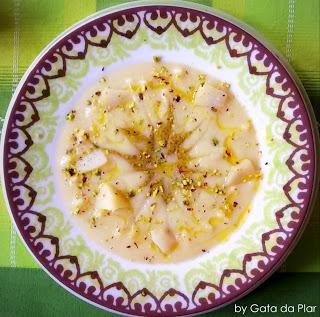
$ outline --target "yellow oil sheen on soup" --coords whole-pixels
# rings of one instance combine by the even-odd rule
[[[208,251],[215,245],[228,238],[231,232],[237,228],[250,211],[252,200],[257,190],[261,176],[259,147],[254,128],[245,110],[232,94],[228,83],[220,82],[209,76],[187,66],[162,62],[158,57],[152,62],[132,65],[105,75],[91,88],[66,116],[66,121],[61,133],[58,149],[58,165],[61,191],[66,207],[82,230],[84,238],[92,240],[111,252],[130,260],[148,263],[173,263],[193,258]]]

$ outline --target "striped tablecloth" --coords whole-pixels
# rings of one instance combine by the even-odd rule
[[[69,26],[96,11],[126,1],[114,0],[0,0],[0,127],[2,126],[7,108],[14,90],[23,74],[33,60],[48,43]],[[320,56],[319,0],[202,0],[195,1],[221,10],[249,24],[267,38],[290,62],[305,86],[318,118],[320,117]],[[0,194],[0,316],[69,316],[108,315],[74,297],[55,284],[38,266],[20,240],[11,222],[1,192]],[[319,252],[319,214],[320,208],[318,203],[314,211],[309,224],[299,244],[276,275],[269,281],[252,294],[239,302],[243,305],[252,303],[269,304],[289,303],[294,304],[298,302],[318,304],[320,259]],[[235,314],[233,304],[214,315],[229,316]]]

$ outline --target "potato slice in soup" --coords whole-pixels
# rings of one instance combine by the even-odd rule
[[[248,159],[244,159],[238,164],[234,166],[232,166],[226,178],[226,185],[230,186],[235,185],[239,183],[240,184],[244,177],[254,174],[256,170],[252,162]]]
[[[221,107],[225,104],[227,97],[227,93],[224,91],[216,88],[208,83],[204,83],[204,85],[199,87],[195,96],[195,104],[197,105],[209,107],[213,107],[217,109]]]
[[[130,205],[128,201],[121,192],[117,190],[112,186],[106,183],[100,184],[99,191],[99,192],[95,200],[95,207],[97,210],[102,209],[113,211],[124,208],[130,208]]]
[[[133,194],[135,190],[144,183],[147,178],[147,174],[146,172],[136,171],[132,171],[134,172],[125,173],[119,176],[117,180],[117,187],[123,189],[121,190],[132,191]]]
[[[134,155],[139,153],[138,152],[137,148],[133,145],[125,134],[120,130],[116,127],[112,127],[112,123],[108,123],[109,129],[104,132],[92,137],[94,144],[102,148],[116,151],[122,154]]]
[[[76,167],[77,171],[81,173],[85,173],[98,168],[102,166],[107,163],[107,159],[106,155],[102,150],[98,149],[94,150],[90,153],[81,157],[77,162]]]
[[[128,103],[131,99],[132,98],[130,92],[126,90],[114,89],[105,89],[103,90],[102,90],[100,95],[98,99],[102,106],[106,107],[107,110],[111,110],[120,105]]]
[[[167,253],[174,248],[177,242],[175,237],[170,228],[166,226],[164,226],[151,230],[151,238],[154,243],[158,246],[163,253]]]

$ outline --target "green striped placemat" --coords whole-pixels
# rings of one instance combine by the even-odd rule
[[[69,26],[96,11],[110,6],[129,1],[111,0],[52,0],[48,1],[34,0],[2,0],[0,6],[0,129],[2,126],[6,111],[13,92],[23,74],[33,60],[48,43]],[[320,53],[319,0],[202,0],[195,1],[221,10],[249,24],[269,40],[290,62],[305,86],[318,118],[320,117],[320,107],[319,103],[320,91]],[[317,205],[301,241],[282,267],[281,272],[320,272],[319,241],[319,200]],[[11,222],[1,192],[0,195],[0,267],[21,268],[39,268],[20,240]],[[11,276],[14,280],[15,274],[7,273],[1,269],[0,276]],[[0,288],[0,301],[2,296],[3,288]],[[21,286],[28,288],[27,284]],[[0,316],[2,310],[0,305]]]

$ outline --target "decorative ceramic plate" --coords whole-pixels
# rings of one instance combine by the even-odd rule
[[[140,2],[116,7],[99,12],[75,25],[60,36],[43,51],[26,72],[13,97],[7,114],[2,141],[2,180],[8,205],[20,236],[31,253],[50,276],[67,290],[90,303],[107,310],[134,316],[184,316],[216,309],[247,294],[275,271],[294,246],[306,223],[313,200],[316,180],[316,134],[311,110],[304,92],[278,56],[260,42],[246,26],[242,26],[221,14],[202,6],[185,3],[149,4]],[[154,264],[131,262],[106,251],[85,237],[75,224],[62,202],[59,192],[54,159],[59,131],[67,114],[86,88],[101,76],[101,72],[123,65],[152,60],[155,55],[165,56],[168,61],[191,64],[221,80],[231,83],[232,91],[244,105],[257,131],[257,136],[262,151],[261,162],[263,177],[249,214],[244,222],[229,238],[199,257],[175,264]]]

